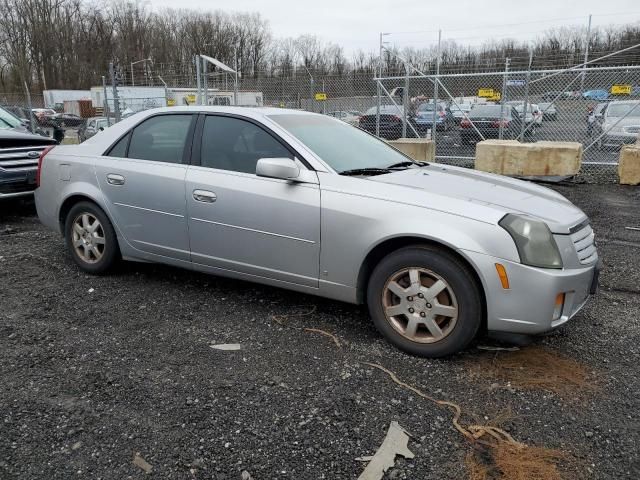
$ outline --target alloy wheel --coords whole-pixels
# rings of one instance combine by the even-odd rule
[[[382,298],[383,309],[388,322],[396,331],[409,340],[419,343],[433,343],[442,340],[452,332],[458,320],[458,306],[455,294],[447,281],[439,275],[432,271],[424,268],[411,267],[402,269],[390,276],[383,289]]]
[[[102,225],[98,219],[91,213],[80,213],[74,220],[72,227],[72,241],[73,247],[78,257],[87,263],[93,264],[99,262],[104,255],[105,247],[105,233]]]

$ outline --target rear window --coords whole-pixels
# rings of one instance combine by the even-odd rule
[[[473,118],[480,117],[489,117],[493,116],[496,117],[500,117],[502,109],[502,106],[498,105],[477,105],[470,110],[469,117]],[[509,112],[509,107],[505,106],[504,111],[507,116]]]

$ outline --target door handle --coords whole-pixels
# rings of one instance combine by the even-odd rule
[[[124,185],[125,183],[125,177],[121,175],[115,174],[109,174],[105,177],[107,178],[107,182],[112,185]]]
[[[209,191],[203,190],[198,190],[198,189],[193,191],[193,197],[195,201],[206,203],[212,203],[216,201],[217,197],[215,193]]]

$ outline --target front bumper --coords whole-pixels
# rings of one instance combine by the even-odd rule
[[[37,168],[24,168],[7,170],[0,168],[0,200],[5,199],[32,196],[36,186],[35,180]]]
[[[482,281],[485,291],[487,306],[487,329],[491,331],[531,335],[543,333],[554,329],[566,323],[580,311],[597,289],[597,284],[600,267],[600,262],[578,268],[557,270],[532,267],[475,252],[463,251],[462,253],[475,265]],[[496,271],[495,263],[501,263],[506,269],[510,285],[510,289],[503,289]],[[564,292],[564,301],[559,316],[554,318],[556,296]]]

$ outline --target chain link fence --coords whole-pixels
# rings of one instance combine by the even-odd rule
[[[114,122],[117,110],[121,119],[143,110],[166,106],[203,104],[216,105],[267,106],[305,110],[330,115],[365,129],[386,139],[404,137],[426,137],[435,141],[437,162],[473,167],[476,143],[486,138],[514,139],[525,142],[544,141],[565,141],[582,143],[584,149],[582,179],[598,182],[616,181],[618,157],[622,145],[636,142],[640,131],[640,66],[571,68],[562,70],[507,71],[424,75],[407,65],[405,72],[394,75],[382,76],[369,73],[346,73],[342,75],[323,75],[299,69],[281,77],[276,72],[238,79],[237,86],[233,75],[210,72],[206,76],[207,95],[198,97],[197,81],[192,70],[182,69],[165,76],[148,71],[136,76],[127,71],[122,73],[122,84],[118,86],[118,102],[114,101],[112,84],[90,88],[90,95],[94,116],[105,116]],[[26,105],[25,94],[0,94],[1,105]],[[46,106],[42,95],[31,94],[32,108]]]

